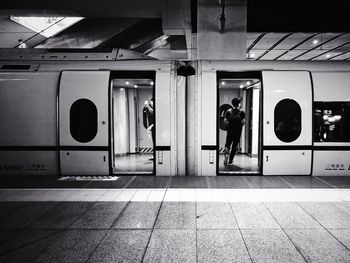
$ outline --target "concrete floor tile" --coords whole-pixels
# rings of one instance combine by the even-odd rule
[[[341,210],[331,203],[323,202],[303,202],[299,204],[316,220],[323,226],[326,228],[350,228],[350,216]]]
[[[86,262],[90,255],[94,250],[102,239],[106,232],[105,230],[67,230],[60,235],[58,239],[51,243],[49,247],[43,251],[40,255],[34,262],[40,262],[45,263],[50,262],[61,263],[66,263],[73,262],[71,263]]]
[[[107,229],[111,228],[116,219],[124,208],[128,202],[97,202],[91,207],[75,221],[73,225],[70,226],[70,228],[79,229]]]
[[[91,263],[95,263],[106,262],[110,263],[117,262],[128,262],[132,263],[137,262],[141,262],[142,257],[145,251],[148,240],[152,230],[111,230],[106,236],[91,256],[88,262]]]
[[[204,177],[183,177],[180,176],[176,177],[172,177],[171,182],[169,188],[208,188],[207,179]]]
[[[302,229],[286,229],[285,231],[292,241],[298,248],[308,262],[317,262],[321,263],[350,262],[350,251],[342,245],[330,234],[324,229],[318,230],[314,229],[310,230]]]
[[[253,262],[257,263],[261,262],[266,263],[274,263],[289,262],[287,263],[296,262],[305,262],[301,255],[282,230],[278,229],[261,229],[257,230],[242,230],[242,234],[248,249]]]
[[[89,202],[63,202],[54,208],[34,222],[30,227],[32,228],[49,229],[66,229],[83,213],[93,204]]]
[[[143,262],[179,262],[184,263],[191,262],[196,262],[196,237],[195,230],[177,230],[173,229],[171,230],[155,229],[152,234]]]
[[[213,262],[218,262],[222,263],[227,262],[251,262],[249,255],[242,238],[239,230],[198,230],[197,235],[197,246],[198,262],[204,262],[202,263]]]
[[[322,226],[316,221],[302,208],[296,203],[287,203],[277,202],[275,203],[265,203],[265,206],[269,209],[273,216],[275,218],[282,228],[322,228]]]
[[[197,228],[200,229],[237,229],[238,227],[231,208],[229,203],[215,203],[197,202]]]
[[[128,188],[153,188],[151,189],[158,188],[165,188],[167,185],[169,181],[169,177],[165,177],[145,176],[138,176],[136,179],[131,182],[128,186]]]
[[[21,206],[25,204],[26,203],[20,202],[0,202],[0,218],[6,216],[11,213],[17,209]]]
[[[0,254],[8,253],[9,252],[24,246],[26,246],[30,244],[46,238],[59,232],[56,230],[43,230],[29,229],[25,229],[23,230],[13,231],[10,233],[4,233],[7,237],[6,242],[2,242],[0,245]]]
[[[279,229],[280,227],[276,221],[262,203],[231,203],[232,208],[234,212],[238,225],[240,229]]]
[[[180,229],[196,229],[196,214],[195,203],[173,202],[164,202],[162,205],[155,227],[156,228]]]
[[[59,203],[53,202],[29,202],[20,207],[13,212],[6,216],[0,219],[0,228],[5,229],[20,229],[25,227],[29,225],[55,207]]]
[[[12,244],[12,249],[7,252],[0,257],[0,262],[13,263],[24,263],[33,262],[33,260],[39,256],[41,252],[45,249],[55,240],[60,236],[60,232],[51,233],[47,235],[50,231],[32,230],[33,237],[29,237],[27,233],[25,237],[21,236],[17,236],[17,240],[12,241],[11,246]]]
[[[344,245],[350,250],[350,230],[348,229],[329,229],[330,232]]]
[[[137,229],[148,228],[153,228],[155,220],[159,210],[160,206],[160,202],[130,202],[115,223],[114,228],[133,228]]]
[[[341,210],[349,215],[350,215],[350,202],[346,201],[348,202],[337,202],[331,203]]]

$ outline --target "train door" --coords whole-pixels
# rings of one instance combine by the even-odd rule
[[[129,71],[120,71],[116,72],[112,72],[111,79],[112,101],[112,114],[111,118],[112,128],[112,166],[114,174],[154,174],[155,159],[154,152],[155,139],[156,137],[154,88],[155,84],[155,72]]]
[[[260,98],[261,82],[261,73],[257,72],[219,72],[217,77],[218,97],[218,135],[217,142],[218,148],[217,159],[218,175],[248,174],[260,174],[259,152],[260,148],[259,141]]]
[[[109,175],[109,81],[110,71],[63,71],[61,77],[59,92],[59,131],[60,169],[62,175]]]
[[[310,175],[311,171],[312,145],[312,89],[310,76],[309,72],[303,71],[262,71],[263,85],[263,175]]]

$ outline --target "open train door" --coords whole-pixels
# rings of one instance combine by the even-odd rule
[[[263,175],[311,175],[312,145],[312,84],[309,72],[305,71],[262,71],[263,87]]]
[[[62,175],[109,175],[109,81],[110,71],[63,71],[61,77],[59,92],[59,131],[60,163],[60,170]]]

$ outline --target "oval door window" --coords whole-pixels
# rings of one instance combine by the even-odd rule
[[[76,141],[84,143],[89,142],[94,139],[97,133],[98,121],[97,113],[97,109],[94,103],[87,99],[79,99],[73,103],[70,109],[70,132],[72,136]]]
[[[301,109],[299,105],[295,100],[291,99],[284,99],[277,103],[274,112],[274,130],[276,135],[278,139],[284,142],[292,142],[296,140],[300,136],[301,132]]]

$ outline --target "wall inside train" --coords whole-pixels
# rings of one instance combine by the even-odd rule
[[[130,142],[132,129],[129,129],[130,125],[129,116],[129,108],[128,91],[123,87],[114,87],[113,94],[113,99],[114,135],[114,149],[116,155],[121,155],[126,154],[130,152]]]
[[[18,73],[10,73],[0,72],[0,112],[0,174],[18,174],[25,175],[29,174],[44,175],[56,175],[58,170],[57,161],[57,117],[56,113],[57,109],[57,91],[59,76],[59,72],[40,72]]]
[[[114,87],[113,97],[114,117],[114,140],[115,154],[120,155],[137,152],[137,148],[153,148],[152,138],[143,125],[143,110],[146,101],[149,101],[152,97],[152,89],[139,89],[120,87]]]

